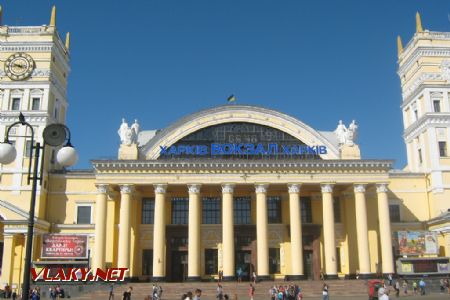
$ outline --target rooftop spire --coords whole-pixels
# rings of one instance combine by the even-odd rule
[[[397,40],[398,56],[400,56],[401,55],[403,51],[403,47],[402,42],[400,35],[397,36]]]
[[[66,35],[65,44],[66,50],[69,50],[70,44],[70,32],[67,32]]]
[[[52,27],[56,26],[56,8],[55,4],[52,8],[50,22],[49,26],[54,26]]]
[[[423,32],[422,22],[421,21],[421,17],[419,13],[420,12],[416,12],[416,33]]]

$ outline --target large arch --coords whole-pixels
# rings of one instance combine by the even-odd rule
[[[330,143],[322,134],[295,118],[280,112],[260,107],[237,105],[226,105],[205,110],[186,116],[160,132],[145,145],[141,149],[141,154],[145,159],[152,160],[157,159],[160,154],[160,146],[171,146],[184,137],[194,132],[207,127],[219,124],[235,122],[242,122],[253,123],[272,127],[285,132],[289,134],[310,146],[319,145],[323,145],[327,147],[327,154],[320,154],[322,159],[339,159],[339,151],[336,146]]]

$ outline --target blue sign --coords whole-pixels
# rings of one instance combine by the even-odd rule
[[[304,155],[308,154],[313,155],[327,154],[327,150],[326,146],[320,145],[313,146],[299,145],[279,145],[275,143],[264,144],[240,143],[226,143],[224,144],[214,143],[209,146],[205,145],[173,145],[169,147],[165,146],[160,146],[160,156],[203,156],[210,155],[214,156],[227,155]]]

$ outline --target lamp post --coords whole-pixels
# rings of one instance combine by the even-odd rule
[[[27,183],[32,182],[31,197],[27,233],[27,238],[25,258],[25,263],[22,294],[22,299],[29,299],[30,281],[30,271],[32,260],[32,243],[34,227],[35,208],[37,185],[37,181],[41,186],[43,177],[44,155],[45,145],[54,146],[59,146],[66,142],[66,143],[58,152],[56,158],[59,164],[64,167],[70,166],[76,163],[78,156],[75,150],[70,143],[70,132],[68,127],[63,124],[50,124],[44,128],[42,145],[38,142],[34,143],[34,129],[29,123],[25,121],[25,117],[20,112],[19,120],[8,127],[5,137],[4,142],[0,144],[0,163],[5,164],[9,164],[15,160],[17,153],[14,147],[9,140],[10,130],[15,126],[19,125],[26,126],[32,133],[21,137],[31,138],[31,143],[29,151],[29,161]],[[40,154],[42,150],[41,168],[38,173]],[[32,169],[33,153],[34,157],[33,167]]]

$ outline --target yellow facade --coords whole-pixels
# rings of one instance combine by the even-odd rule
[[[36,266],[49,266],[53,264],[99,268],[128,267],[127,277],[143,280],[207,280],[218,277],[220,271],[226,279],[234,279],[242,271],[244,277],[255,271],[260,278],[319,279],[322,272],[325,277],[367,277],[398,272],[402,260],[450,256],[450,227],[447,200],[450,196],[450,159],[447,155],[450,132],[450,110],[448,81],[450,77],[450,34],[424,30],[416,33],[410,43],[399,49],[399,73],[404,100],[402,105],[408,165],[402,170],[393,170],[391,160],[361,160],[360,148],[349,135],[341,142],[339,130],[320,132],[284,113],[253,106],[227,105],[195,113],[152,135],[150,131],[135,132],[136,137],[121,141],[117,160],[95,160],[91,171],[63,171],[52,158],[52,149],[46,148],[43,181],[38,191],[33,258]],[[53,25],[22,27],[0,26],[0,60],[5,61],[15,53],[26,52],[35,62],[31,76],[18,82],[5,75],[0,78],[1,119],[0,136],[3,140],[8,125],[15,121],[20,109],[30,123],[36,124],[36,138],[40,143],[44,125],[65,122],[67,107],[66,95],[67,77],[70,71],[68,41],[63,42],[56,31],[53,14]],[[25,237],[31,189],[27,182],[26,140],[16,136],[17,159],[10,164],[1,166],[0,197],[1,236],[3,247],[0,283],[20,286],[23,276]],[[235,154],[206,157],[199,155],[164,156],[160,147],[180,149],[184,143],[222,129],[230,145],[241,145],[251,130],[258,132],[246,143],[269,143],[264,134],[282,137],[277,142],[297,143],[303,147],[322,145],[328,151],[309,155],[269,153],[270,143],[264,155],[257,156]],[[84,260],[42,258],[43,234],[87,235],[89,254]],[[398,231],[434,232],[438,242],[437,253],[405,256],[398,253],[399,243],[395,238]],[[23,136],[24,130],[18,127],[16,133]],[[32,107],[39,98],[39,108]]]

